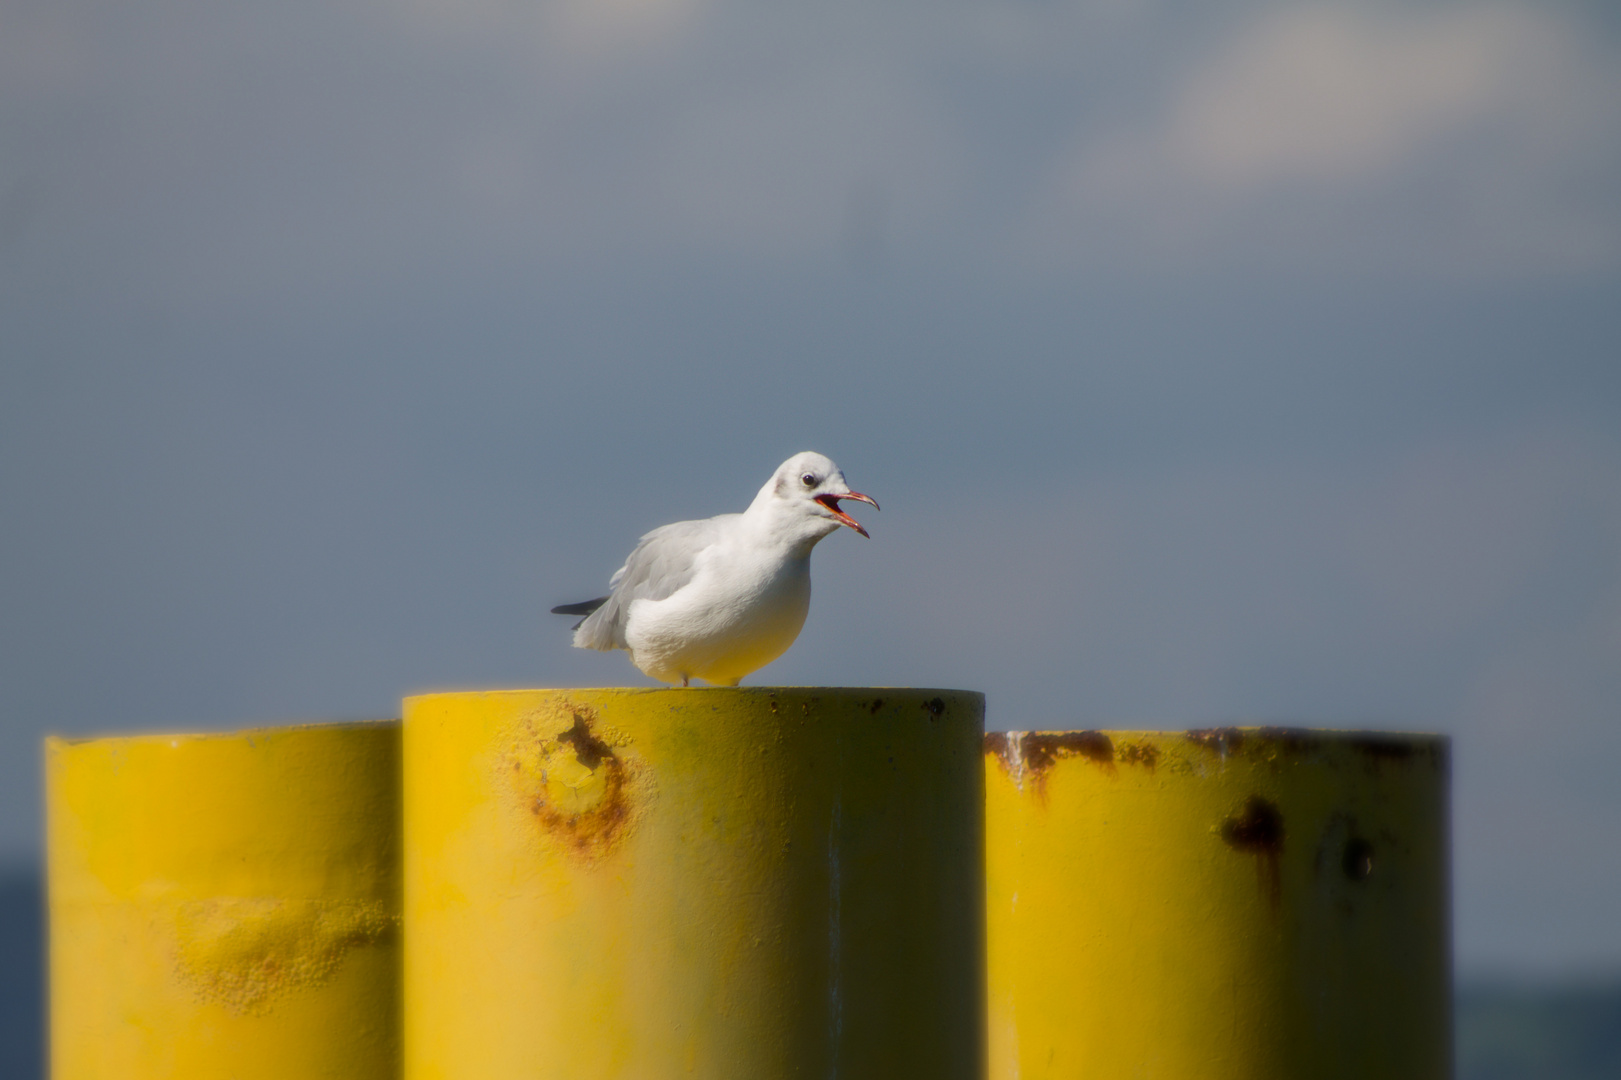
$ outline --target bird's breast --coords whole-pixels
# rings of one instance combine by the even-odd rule
[[[790,560],[775,565],[742,561],[715,560],[701,567],[690,584],[662,601],[636,600],[629,613],[627,641],[635,654],[661,657],[663,663],[700,675],[710,671],[754,670],[780,655],[795,640],[807,617],[810,595],[808,560]]]

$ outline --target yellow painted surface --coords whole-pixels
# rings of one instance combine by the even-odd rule
[[[426,695],[405,703],[406,1076],[412,1080],[626,1080],[922,1077],[973,1080],[983,1069],[983,698],[972,693],[886,689],[695,688],[667,690],[568,690]]]
[[[376,722],[265,729],[228,734],[46,740],[50,979],[50,1050],[54,1080],[227,1080],[384,1080],[398,1075],[399,857],[399,724]]]
[[[1434,736],[1225,729],[1199,733],[1095,732],[992,734],[986,740],[990,1077],[995,1080],[1447,1080],[1451,1073],[1447,741]]]

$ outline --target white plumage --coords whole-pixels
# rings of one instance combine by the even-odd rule
[[[669,524],[646,534],[611,580],[609,596],[552,609],[556,613],[587,616],[574,628],[573,645],[600,650],[625,649],[638,669],[661,681],[686,685],[694,677],[716,685],[736,685],[741,678],[782,655],[798,636],[808,612],[810,596],[809,558],[816,543],[845,525],[866,536],[867,532],[838,506],[840,499],[858,500],[877,507],[876,501],[850,489],[837,465],[821,454],[803,451],[782,464],[743,513]]]

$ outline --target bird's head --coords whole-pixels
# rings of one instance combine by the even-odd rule
[[[851,528],[865,537],[869,535],[859,523],[840,508],[840,500],[852,500],[866,503],[877,509],[878,505],[872,497],[850,490],[842,472],[833,461],[821,454],[807,451],[795,455],[779,466],[772,479],[760,493],[760,499],[769,500],[780,509],[830,524],[826,531],[831,532],[841,525]]]

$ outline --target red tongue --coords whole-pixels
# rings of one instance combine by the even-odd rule
[[[829,494],[816,496],[816,500],[829,509],[829,510],[840,523],[851,528],[865,537],[871,537],[860,524],[841,509],[838,505],[840,498],[846,497]]]

